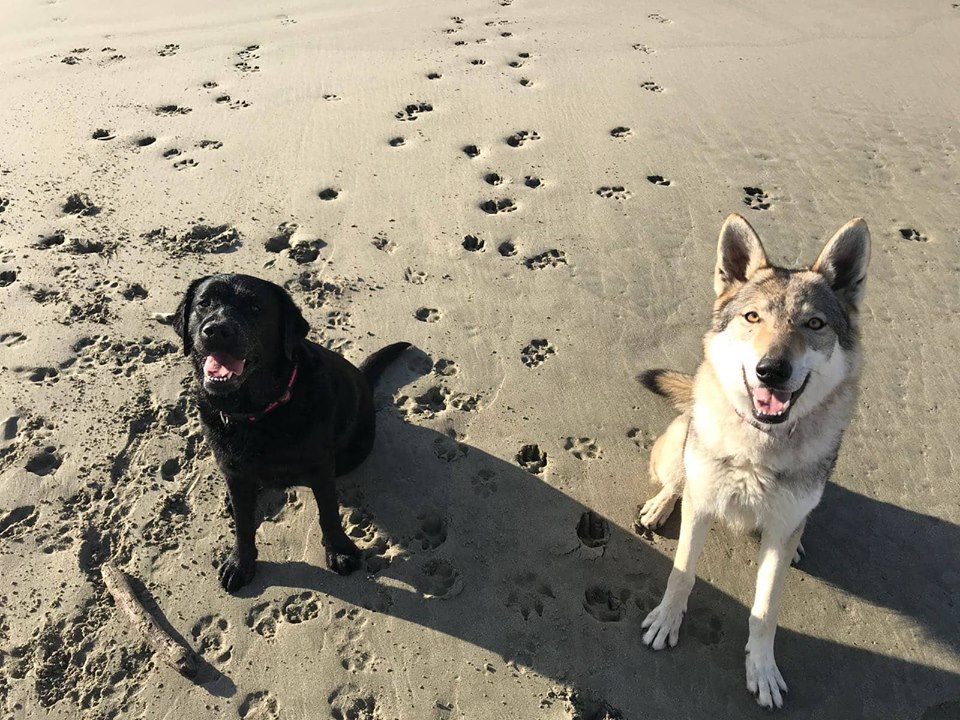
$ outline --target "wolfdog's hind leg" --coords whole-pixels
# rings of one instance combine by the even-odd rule
[[[651,480],[660,484],[663,488],[645,503],[639,511],[638,522],[646,528],[655,529],[664,524],[673,512],[677,501],[682,494],[684,481],[683,460],[683,452],[690,415],[685,414],[676,418],[661,437],[656,442],[651,452],[650,469]]]

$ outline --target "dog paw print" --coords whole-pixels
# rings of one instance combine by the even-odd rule
[[[484,65],[485,64],[485,60],[478,58],[477,58],[470,61],[470,64],[476,66]]]
[[[222,663],[229,661],[232,656],[233,647],[226,642],[225,634],[229,629],[229,624],[226,619],[217,615],[210,615],[202,618],[194,625],[191,631],[192,637],[200,655],[215,662]]]
[[[604,517],[593,511],[585,511],[581,516],[577,526],[577,536],[582,545],[591,549],[605,549],[609,542],[611,533],[609,523]]]
[[[901,238],[908,241],[921,242],[927,242],[927,237],[914,228],[900,228],[899,231]]]
[[[46,476],[55,473],[58,468],[62,465],[63,459],[55,446],[47,446],[30,457],[25,464],[25,469],[29,472],[39,476]]]
[[[637,43],[632,45],[633,49],[640,52],[644,54],[654,54],[656,50],[654,50],[645,44],[641,43]]]
[[[670,186],[672,183],[671,181],[659,175],[647,175],[647,180],[651,183],[655,185],[666,187]]]
[[[615,138],[624,138],[628,137],[633,134],[631,128],[624,126],[618,126],[610,130],[610,135]]]
[[[239,72],[246,73],[260,72],[260,67],[253,62],[259,59],[258,53],[260,46],[256,44],[246,47],[235,54],[238,59],[234,66]]]
[[[16,281],[17,277],[16,271],[12,270],[5,270],[0,272],[0,287],[6,287],[10,285]],[[3,340],[0,340],[0,344],[2,344]]]
[[[324,101],[331,102],[339,102],[342,98],[336,94],[328,93],[321,96]]]
[[[171,56],[176,55],[180,48],[179,44],[167,44],[157,50],[157,54],[162,57],[167,57]]]
[[[543,269],[549,267],[555,267],[562,264],[567,264],[567,262],[564,251],[556,249],[552,249],[528,258],[523,262],[527,268],[533,270]]]
[[[540,136],[536,130],[520,130],[507,138],[506,143],[511,147],[518,148],[524,146],[526,143],[539,140]]]
[[[481,469],[471,479],[471,487],[474,493],[482,498],[487,498],[496,493],[498,488],[494,472],[486,469]]]
[[[521,362],[528,367],[536,367],[542,364],[552,355],[556,353],[555,347],[546,339],[541,338],[539,339],[532,339],[529,344],[521,350]]]
[[[577,438],[573,437],[566,437],[564,446],[573,456],[580,460],[589,459],[596,459],[602,457],[602,451],[596,441],[590,438],[586,437]]]
[[[423,550],[435,550],[447,540],[447,523],[444,517],[438,514],[426,514],[419,517],[419,527],[414,538]]]
[[[65,214],[83,216],[94,216],[100,213],[101,209],[93,203],[87,195],[83,193],[74,193],[68,197],[63,206],[62,210]]]
[[[504,257],[512,257],[516,255],[518,251],[515,243],[508,240],[501,243],[500,244],[497,249],[499,254]]]
[[[483,251],[485,243],[482,239],[474,235],[465,235],[461,246],[466,250],[472,252],[479,252]]]
[[[645,81],[640,84],[640,88],[649,92],[659,93],[663,92],[663,88],[655,82],[651,81]]]
[[[500,199],[493,199],[485,201],[480,204],[480,208],[487,214],[496,214],[512,212],[518,208],[516,204],[511,198],[502,198]]]
[[[312,591],[305,591],[288,597],[283,604],[281,612],[284,620],[291,624],[299,624],[317,618],[320,614],[322,606],[322,597]]]
[[[440,311],[434,308],[422,307],[416,311],[414,315],[416,319],[423,322],[432,323],[438,322],[441,318]]]
[[[473,159],[479,156],[481,152],[477,145],[471,144],[463,147],[462,150],[469,158]]]
[[[483,179],[488,184],[494,186],[500,185],[504,182],[504,178],[497,173],[493,172],[485,175]]]
[[[391,254],[399,247],[394,241],[389,239],[385,234],[381,233],[374,236],[373,241],[373,245],[379,250]]]
[[[434,110],[432,104],[420,102],[406,105],[402,110],[394,114],[397,120],[404,121],[415,121],[423,114]]]
[[[424,418],[433,418],[447,409],[448,405],[447,401],[451,393],[447,388],[439,385],[430,388],[422,394],[413,398],[405,395],[398,396],[395,400],[395,405],[404,416],[416,416]]]
[[[606,199],[625,200],[630,198],[632,193],[623,186],[616,185],[614,186],[604,186],[597,189],[596,194]]]
[[[649,450],[653,445],[653,441],[650,435],[639,428],[631,428],[627,433],[627,437],[632,440],[637,447],[643,450]]]
[[[437,458],[446,462],[454,462],[464,457],[468,452],[468,446],[457,439],[458,438],[442,435],[435,438],[433,445],[433,451]]]
[[[542,474],[547,466],[548,461],[546,452],[541,450],[537,444],[528,444],[523,446],[517,454],[516,459],[519,465],[524,469],[533,474]]]
[[[435,375],[447,377],[457,374],[459,370],[457,365],[453,360],[445,358],[441,358],[432,366],[432,370]]]
[[[768,195],[760,187],[754,187],[744,186],[743,189],[745,195],[743,199],[743,203],[753,210],[768,210],[771,206]]]
[[[444,600],[452,599],[462,592],[464,583],[460,572],[446,560],[441,558],[435,558],[427,561],[423,566],[420,573],[420,578],[416,585],[418,589],[425,598],[434,598]]]
[[[555,594],[549,584],[540,580],[534,572],[524,572],[513,577],[510,582],[511,588],[508,592],[506,603],[507,607],[514,607],[518,609],[524,620],[528,620],[531,614],[535,613],[542,618],[545,608],[545,599],[555,599]]]
[[[481,396],[477,394],[458,393],[451,396],[450,405],[454,408],[463,412],[473,412],[477,410],[480,404]]]
[[[526,176],[524,180],[524,185],[531,189],[538,189],[543,187],[543,181],[541,178],[534,176]]]
[[[600,622],[616,622],[622,620],[626,613],[626,602],[629,598],[630,590],[623,590],[617,593],[603,585],[594,585],[585,591],[583,606],[587,613]]]
[[[382,716],[378,708],[376,695],[361,690],[353,684],[348,684],[337,688],[328,697],[328,703],[330,707],[330,713],[333,720],[379,720]]]
[[[429,276],[426,272],[407,267],[404,273],[404,278],[406,282],[417,285],[424,285]]]
[[[280,714],[277,700],[268,690],[261,690],[249,694],[245,697],[239,708],[239,718],[242,720],[280,720]]]
[[[318,192],[318,197],[325,201],[331,201],[336,200],[339,196],[339,191],[333,188],[328,187]]]
[[[723,637],[723,621],[706,608],[696,607],[689,610],[685,615],[681,631],[701,644],[708,646],[717,645]]]
[[[246,625],[265,638],[271,638],[275,636],[277,631],[277,627],[281,616],[280,609],[272,602],[264,602],[256,605],[250,610],[247,616],[246,621]]]
[[[197,162],[191,158],[185,158],[174,163],[173,167],[178,170],[183,170],[192,168],[197,166]]]
[[[672,21],[658,13],[653,13],[648,15],[648,19],[660,24],[668,24],[672,23]]]

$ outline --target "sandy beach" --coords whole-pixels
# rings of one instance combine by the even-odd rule
[[[650,448],[674,413],[635,380],[645,367],[696,369],[710,316],[717,231],[728,212],[741,212],[758,230],[773,261],[790,266],[809,264],[829,236],[852,216],[868,220],[874,244],[862,324],[865,362],[860,401],[823,500],[806,525],[804,560],[788,574],[776,643],[778,663],[790,688],[783,718],[960,719],[960,484],[957,473],[960,228],[960,6],[948,0],[796,3],[498,0],[115,3],[108,0],[9,0],[0,29],[0,615],[0,716],[7,718],[237,718],[637,720],[767,717],[744,688],[743,654],[756,571],[757,540],[716,526],[707,542],[678,647],[658,654],[641,645],[641,621],[662,595],[676,545],[677,515],[662,535],[635,530],[636,507],[654,492],[646,474]],[[268,492],[262,500],[257,578],[234,596],[220,589],[215,568],[233,539],[221,476],[203,438],[178,337],[166,321],[191,279],[217,272],[253,273],[287,288],[312,326],[310,337],[357,363],[390,341],[415,344],[377,387],[378,439],[370,459],[340,481],[345,528],[363,551],[363,570],[342,578],[325,569],[315,502],[307,489]],[[99,569],[108,560],[128,574],[148,611],[201,658],[197,679],[184,679],[154,654],[110,600]]]

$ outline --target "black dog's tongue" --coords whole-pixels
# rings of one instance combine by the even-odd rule
[[[232,375],[242,375],[246,361],[242,359],[236,359],[229,355],[221,353],[214,353],[205,357],[203,369],[206,376],[221,378],[228,377]]]

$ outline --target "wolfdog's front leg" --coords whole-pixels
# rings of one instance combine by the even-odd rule
[[[713,520],[713,516],[697,512],[695,504],[689,500],[689,484],[684,493],[684,500],[682,509],[680,534],[674,562],[661,603],[648,614],[641,626],[647,630],[642,639],[645,644],[656,650],[663,649],[668,642],[672,648],[678,641],[680,625],[687,606],[687,600],[695,582],[696,563],[707,539]]]
[[[761,542],[755,599],[749,622],[749,636],[746,648],[746,679],[748,690],[756,695],[757,703],[766,708],[782,707],[784,694],[787,690],[786,684],[777,666],[774,655],[774,644],[779,606],[786,572],[798,547],[803,528],[803,523],[792,533],[764,530]]]

